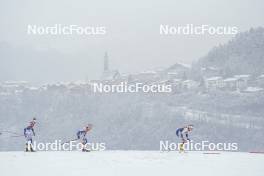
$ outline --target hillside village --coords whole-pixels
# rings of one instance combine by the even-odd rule
[[[108,66],[103,71],[101,79],[97,80],[80,81],[70,82],[60,82],[53,84],[46,84],[38,86],[35,86],[25,81],[8,81],[0,83],[0,95],[19,94],[24,92],[53,91],[65,91],[75,93],[92,93],[91,85],[95,83],[110,84],[118,84],[122,82],[126,82],[129,84],[139,83],[150,84],[170,84],[172,87],[172,93],[185,93],[189,91],[195,91],[198,93],[207,93],[218,90],[221,91],[233,92],[248,93],[258,93],[263,92],[264,88],[264,74],[256,76],[250,75],[248,74],[234,75],[231,77],[224,77],[219,69],[212,67],[205,68],[201,68],[200,73],[201,77],[200,80],[192,79],[191,75],[192,73],[192,67],[185,64],[177,63],[172,66],[168,68],[164,69],[151,70],[138,73],[128,74],[123,74],[116,70],[110,70]]]

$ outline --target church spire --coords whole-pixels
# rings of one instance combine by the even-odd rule
[[[104,59],[104,71],[108,71],[109,69],[109,63],[108,58],[108,54],[109,53],[105,52]]]

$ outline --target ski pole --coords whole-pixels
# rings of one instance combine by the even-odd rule
[[[1,131],[0,134],[7,133],[13,134],[16,135],[20,135],[20,134],[15,132],[9,131]]]
[[[15,136],[9,136],[12,137],[24,137],[24,135],[17,135]]]

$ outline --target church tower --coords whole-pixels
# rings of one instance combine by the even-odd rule
[[[119,74],[118,70],[111,70],[109,67],[109,61],[108,54],[109,53],[105,52],[104,59],[104,68],[101,78],[101,80],[112,80],[119,79],[120,77],[120,72]]]
[[[109,67],[108,54],[109,53],[105,52],[104,59],[104,72],[107,71],[109,71]]]

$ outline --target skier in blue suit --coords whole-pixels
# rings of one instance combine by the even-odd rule
[[[25,129],[24,127],[24,136],[26,140],[26,152],[30,152],[28,151],[34,152],[33,148],[32,144],[33,146],[33,136],[35,136],[34,125],[35,127],[36,122],[36,118],[33,118],[33,119]]]
[[[183,149],[184,143],[187,143],[185,142],[190,141],[189,134],[193,129],[193,125],[187,125],[186,127],[178,128],[176,131],[177,138],[178,137],[180,137],[182,141],[182,143],[180,145],[180,151],[181,151],[185,150]]]
[[[82,148],[82,151],[84,152],[88,152],[90,151],[85,148],[85,143],[86,145],[88,141],[87,140],[86,135],[88,132],[89,131],[92,129],[92,124],[88,124],[87,126],[77,132],[77,139],[81,140],[82,146],[83,144]]]

